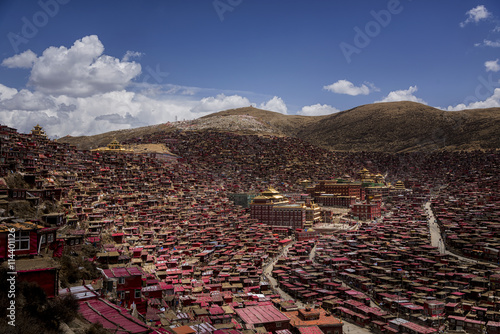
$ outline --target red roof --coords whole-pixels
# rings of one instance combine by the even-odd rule
[[[323,333],[319,327],[315,325],[313,326],[309,326],[299,327],[298,329],[301,334],[323,334]]]
[[[119,268],[104,269],[103,271],[107,278],[117,278],[122,277],[137,276],[141,276],[144,274],[142,270],[136,267],[117,267]]]
[[[281,312],[275,307],[271,305],[264,305],[262,306],[257,306],[247,307],[235,310],[239,317],[247,324],[262,324],[275,322],[290,321],[290,319]]]
[[[94,323],[98,322],[102,324],[104,328],[110,330],[114,333],[148,333],[150,329],[132,316],[128,314],[127,310],[118,306],[110,304],[102,299],[98,299],[94,300],[91,300],[80,302],[80,309],[79,311],[87,321]]]

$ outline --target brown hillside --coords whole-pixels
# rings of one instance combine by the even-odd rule
[[[201,119],[207,119],[215,117],[222,117],[234,115],[251,116],[268,126],[275,131],[275,135],[279,135],[296,136],[299,130],[305,127],[316,123],[322,116],[313,117],[294,115],[286,115],[276,112],[264,110],[252,107],[245,107],[243,108],[231,109],[219,112],[202,117]]]
[[[89,137],[63,137],[60,141],[74,144],[83,149],[105,145],[114,139],[122,141],[128,138],[136,138],[148,133],[168,132],[174,129],[195,130],[229,131],[237,133],[249,133],[282,135],[300,138],[316,145],[336,150],[395,152],[437,150],[463,150],[500,148],[500,108],[480,109],[457,111],[445,111],[414,102],[390,102],[365,105],[326,116],[307,116],[287,115],[250,107],[227,110],[212,114],[193,121],[181,122],[111,132]]]
[[[91,136],[79,136],[75,137],[71,136],[66,136],[58,139],[57,141],[74,145],[79,149],[87,150],[94,149],[105,146],[115,139],[121,142],[131,138],[141,138],[145,135],[159,132],[163,132],[167,133],[175,129],[167,124],[161,124],[157,125],[114,131],[113,131]],[[128,149],[132,149],[130,146]]]
[[[361,150],[395,152],[443,149],[452,150],[460,150],[500,148],[500,138],[496,134],[500,133],[500,108],[482,109],[459,111],[444,111],[414,102],[391,102],[365,105],[349,110],[330,115],[315,124],[307,127],[296,136],[319,145],[330,147],[336,150]]]

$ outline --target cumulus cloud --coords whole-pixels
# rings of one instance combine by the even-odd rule
[[[36,55],[33,51],[29,50],[28,50],[20,54],[7,58],[3,60],[1,65],[10,68],[31,68],[37,59]]]
[[[473,8],[466,12],[467,18],[466,20],[460,23],[460,27],[464,27],[469,23],[477,23],[482,20],[484,20],[492,16],[492,14],[488,11],[484,5],[477,5],[479,6]]]
[[[273,98],[268,101],[264,103],[261,103],[259,107],[261,109],[272,111],[284,114],[287,114],[287,107],[285,103],[280,97],[274,96]]]
[[[133,62],[121,61],[116,58],[103,54],[104,47],[96,35],[91,35],[78,40],[69,49],[63,46],[47,48],[39,58],[32,53],[26,52],[6,59],[2,62],[5,66],[14,67],[27,67],[32,61],[32,69],[28,84],[37,91],[55,96],[64,95],[76,97],[84,97],[123,89],[130,84],[132,79],[138,76],[141,72],[140,64]]]
[[[305,106],[296,114],[307,116],[313,116],[326,115],[338,112],[341,111],[336,108],[326,104],[320,105],[322,104],[315,104],[313,105]]]
[[[493,41],[485,39],[483,42],[474,44],[474,46],[479,47],[483,46],[492,47],[500,47],[500,40]]]
[[[29,132],[34,125],[38,123],[43,126],[49,136],[60,137],[69,134],[74,136],[83,135],[91,135],[111,131],[147,125],[166,123],[174,120],[177,116],[180,120],[187,119],[193,119],[206,114],[195,113],[191,110],[200,102],[180,99],[176,96],[166,97],[149,97],[142,94],[123,90],[93,95],[89,97],[52,96],[37,92],[32,93],[27,90],[22,90],[12,95],[12,90],[4,86],[0,86],[0,92],[7,91],[11,96],[7,99],[0,100],[0,123],[9,125],[17,129],[21,132]]]
[[[54,101],[49,97],[37,92],[33,93],[27,89],[23,89],[18,92],[7,99],[0,100],[0,110],[25,110],[32,111],[49,109],[55,107]]]
[[[380,101],[374,101],[377,102],[386,102],[407,101],[417,102],[419,103],[426,104],[426,102],[420,98],[419,98],[414,95],[413,94],[418,91],[418,87],[416,86],[411,86],[406,90],[400,90],[392,91]]]
[[[495,59],[497,60],[487,61],[485,63],[486,71],[489,71],[496,72],[500,70],[500,66],[498,63],[499,59]]]
[[[247,107],[252,104],[247,98],[236,95],[227,96],[224,94],[219,94],[214,97],[206,97],[201,100],[192,110],[194,112],[215,112],[223,110],[243,107]]]
[[[8,87],[4,85],[0,84],[0,101],[10,99],[15,95],[18,93],[17,89]]]
[[[455,111],[467,109],[476,109],[487,108],[500,107],[500,88],[495,88],[492,95],[484,100],[485,101],[478,101],[472,102],[466,105],[467,104],[462,103],[455,106],[450,106],[446,109],[450,111]]]
[[[90,135],[111,131],[161,123],[177,120],[189,120],[222,110],[257,105],[238,92],[224,92],[213,89],[175,85],[152,80],[133,81],[141,72],[141,65],[129,60],[141,56],[141,52],[129,51],[120,59],[104,54],[104,47],[97,36],[88,36],[76,41],[71,47],[49,47],[39,56],[27,51],[3,60],[2,65],[11,68],[32,68],[27,88],[17,89],[0,84],[0,123],[13,127],[24,133],[29,132],[35,124],[39,123],[51,137]],[[286,113],[288,108],[281,98],[274,97],[260,106],[266,109]],[[158,69],[149,71],[146,66],[146,73],[152,77],[166,74]]]
[[[345,94],[353,96],[362,95],[367,95],[373,91],[379,91],[372,83],[366,82],[358,87],[351,82],[347,80],[339,80],[332,84],[323,87],[323,89],[339,94]]]

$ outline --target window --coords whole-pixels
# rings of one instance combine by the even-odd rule
[[[276,324],[276,328],[281,328],[281,322],[277,322]]]
[[[30,231],[19,231],[15,233],[15,240],[16,250],[29,250],[30,246]]]
[[[50,234],[48,234],[47,237],[47,242],[50,243],[54,241],[54,234],[52,233]]]
[[[135,293],[134,298],[140,298],[141,296],[141,290],[137,289],[136,291],[135,289]]]
[[[46,236],[44,233],[42,236],[41,234],[40,244],[44,244],[46,241]]]
[[[125,278],[124,277],[120,277],[118,283],[120,284],[124,284],[125,282]]]

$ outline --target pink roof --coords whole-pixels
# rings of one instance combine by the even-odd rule
[[[275,322],[288,321],[289,323],[290,319],[282,313],[275,307],[271,305],[263,305],[261,306],[257,306],[247,307],[235,310],[238,315],[245,323],[250,324],[262,324]]]
[[[142,270],[136,267],[131,267],[127,268],[123,267],[117,267],[119,268],[104,269],[103,271],[105,275],[109,278],[125,277],[134,276],[140,276],[144,274]]]
[[[319,327],[315,325],[316,326],[310,326],[300,327],[298,328],[300,333],[303,334],[323,334],[323,333],[319,328]]]
[[[128,314],[127,310],[118,306],[110,304],[101,299],[96,300],[91,300],[80,302],[80,307],[79,311],[87,321],[94,323],[98,322],[102,324],[104,328],[116,333],[149,333],[149,328]]]

